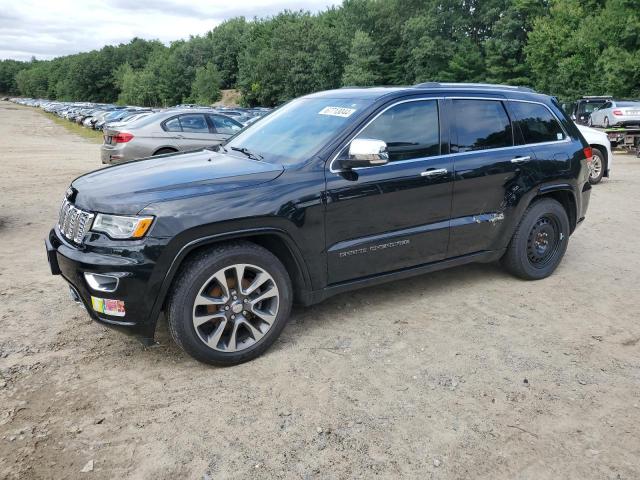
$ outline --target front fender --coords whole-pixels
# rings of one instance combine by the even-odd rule
[[[311,281],[308,267],[301,252],[295,242],[285,230],[272,227],[260,227],[256,228],[246,228],[201,236],[182,243],[176,249],[176,245],[167,246],[168,257],[159,262],[160,266],[164,264],[165,268],[159,267],[158,272],[161,278],[156,278],[154,282],[156,286],[158,293],[146,323],[150,330],[154,330],[157,319],[161,311],[174,278],[184,261],[190,253],[200,248],[219,243],[259,236],[276,236],[286,245],[295,261],[303,282],[305,291],[311,291]],[[179,240],[175,239],[169,244]]]

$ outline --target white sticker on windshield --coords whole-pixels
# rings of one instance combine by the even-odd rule
[[[356,110],[356,109],[341,107],[333,107],[329,106],[322,109],[319,113],[321,115],[327,115],[347,118],[353,114]]]

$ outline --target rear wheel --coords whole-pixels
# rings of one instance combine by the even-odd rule
[[[534,280],[545,278],[553,273],[562,259],[566,250],[570,231],[570,227],[567,213],[562,205],[554,199],[542,199],[532,204],[526,211],[512,239],[502,260],[503,265],[509,272],[523,279]]]
[[[201,362],[220,365],[233,365],[253,359],[265,351],[277,338],[288,320],[292,301],[291,281],[284,266],[270,251],[246,241],[218,246],[192,258],[182,269],[174,284],[174,289],[169,300],[168,317],[169,330],[174,340],[182,349]]]
[[[604,126],[605,128],[609,128],[610,125],[608,117],[605,116],[604,119]]]
[[[592,160],[590,165],[589,182],[593,185],[598,184],[602,180],[605,169],[605,158],[603,153],[598,149],[592,147]]]

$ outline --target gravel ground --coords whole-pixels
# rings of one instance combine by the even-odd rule
[[[281,338],[263,357],[242,366],[221,369],[199,365],[175,346],[160,323],[157,347],[145,348],[135,340],[91,322],[85,312],[70,301],[64,280],[49,275],[43,240],[55,220],[66,187],[74,177],[100,166],[98,145],[75,136],[34,110],[0,101],[1,188],[0,213],[0,478],[142,478],[165,479],[288,478],[551,479],[639,479],[640,475],[640,258],[638,252],[640,233],[640,160],[628,155],[616,155],[613,177],[594,188],[587,220],[572,237],[564,261],[552,277],[535,283],[516,280],[494,265],[472,265],[338,296],[312,308],[295,310]]]

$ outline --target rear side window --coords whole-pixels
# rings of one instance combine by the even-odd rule
[[[511,123],[502,102],[490,100],[465,100],[453,100],[454,124],[455,133],[451,147],[452,152],[463,152],[513,146],[513,139]]]
[[[438,112],[437,100],[407,102],[395,105],[384,112],[358,134],[357,138],[364,138],[382,140],[387,143],[390,161],[405,160],[439,155],[440,151]]]
[[[556,141],[565,140],[565,134],[557,119],[544,105],[515,101],[510,103],[510,107],[516,119],[516,123],[523,137],[525,144],[531,144]]]

